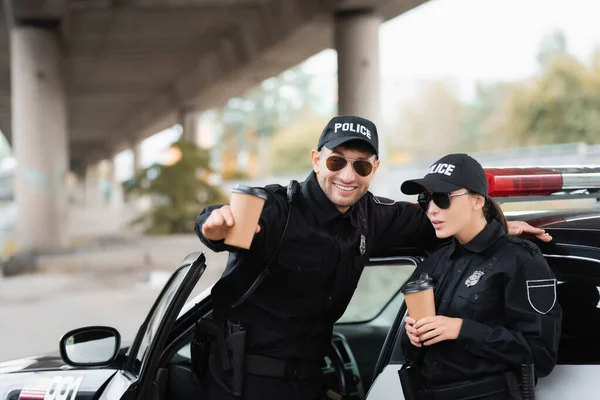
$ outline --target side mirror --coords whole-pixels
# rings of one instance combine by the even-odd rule
[[[60,341],[60,353],[63,360],[68,364],[74,366],[86,367],[103,366],[110,364],[116,359],[120,348],[121,338],[119,332],[112,327],[96,326],[75,329],[69,332],[62,337]]]

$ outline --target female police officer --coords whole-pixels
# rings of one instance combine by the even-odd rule
[[[418,267],[413,277],[428,275],[434,280],[437,316],[417,320],[406,317],[406,337],[402,340],[406,358],[414,363],[421,382],[420,397],[457,399],[466,398],[504,399],[521,397],[518,371],[525,365],[534,364],[535,378],[548,375],[555,365],[560,333],[561,308],[556,301],[556,279],[540,252],[532,243],[507,235],[507,222],[498,205],[489,197],[485,172],[477,161],[465,154],[449,154],[435,163],[424,178],[403,182],[401,189],[406,194],[419,194],[418,202],[432,224],[438,238],[453,238],[439,248]]]

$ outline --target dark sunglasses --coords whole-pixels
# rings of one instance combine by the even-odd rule
[[[366,160],[352,160],[352,166],[355,172],[361,176],[365,177],[370,175],[373,169],[373,164]],[[329,170],[333,172],[340,171],[347,165],[348,161],[346,158],[339,156],[331,155],[326,160],[326,165]]]
[[[467,195],[472,193],[468,191],[463,193],[454,194],[439,192],[432,192],[434,193],[426,192],[422,192],[418,197],[418,203],[423,211],[427,212],[431,201],[432,201],[441,209],[448,209],[451,204],[451,198],[454,197]]]

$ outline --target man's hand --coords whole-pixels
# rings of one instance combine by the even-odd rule
[[[463,320],[459,318],[452,318],[444,316],[435,316],[433,317],[426,317],[421,319],[414,324],[412,328],[416,329],[418,338],[421,344],[428,346],[446,340],[454,340],[458,338],[462,325]]]
[[[234,224],[234,219],[229,205],[225,205],[217,209],[213,210],[205,222],[202,226],[202,233],[208,240],[215,241],[223,240],[229,230]],[[260,227],[258,223],[255,232],[256,233],[260,232]]]
[[[537,237],[540,241],[549,242],[552,240],[552,237],[542,229],[536,228],[523,221],[508,221],[507,224],[510,235],[515,236],[528,235]]]
[[[416,347],[422,347],[422,345],[418,336],[417,331],[414,327],[416,320],[412,318],[407,316],[405,319],[405,326],[407,335],[412,345]]]

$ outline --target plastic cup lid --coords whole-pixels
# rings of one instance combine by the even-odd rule
[[[408,282],[402,287],[402,293],[406,294],[409,293],[415,293],[426,290],[434,288],[433,280],[429,277],[422,277],[416,280]]]
[[[238,193],[247,194],[262,198],[262,199],[267,200],[268,198],[266,191],[264,189],[256,187],[251,187],[244,185],[238,184],[230,191],[233,193]]]

